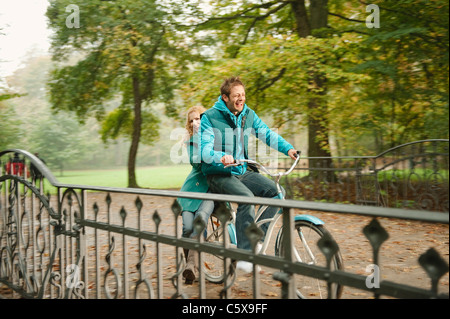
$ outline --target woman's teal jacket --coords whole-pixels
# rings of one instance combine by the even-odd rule
[[[202,172],[201,167],[202,164],[198,158],[199,154],[198,146],[198,135],[194,134],[186,143],[188,153],[190,162],[193,168],[182,186],[181,191],[192,192],[201,192],[206,193],[208,190],[208,186],[206,178]],[[181,207],[183,212],[184,211],[196,212],[201,204],[202,200],[198,199],[182,198],[178,198],[177,200]]]

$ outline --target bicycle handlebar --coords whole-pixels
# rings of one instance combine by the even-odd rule
[[[296,159],[291,167],[287,171],[283,172],[272,173],[268,171],[268,169],[260,163],[253,160],[247,159],[243,159],[235,160],[235,163],[233,164],[226,165],[225,168],[235,166],[241,166],[245,162],[256,165],[265,173],[273,177],[279,177],[284,176],[290,174],[295,167],[297,165],[300,158],[300,151],[297,151],[296,155],[295,153]]]

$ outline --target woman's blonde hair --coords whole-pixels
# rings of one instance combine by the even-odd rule
[[[200,114],[204,113],[207,110],[202,106],[194,106],[190,108],[189,108],[187,112],[186,119],[186,124],[185,126],[189,134],[189,136],[192,136],[193,134],[193,129],[190,122],[190,114],[197,112]]]

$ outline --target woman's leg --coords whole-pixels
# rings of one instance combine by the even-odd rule
[[[189,238],[191,235],[193,231],[193,227],[194,213],[189,211],[183,211],[182,214],[182,237],[184,237]]]
[[[193,220],[194,220],[199,217],[204,223],[205,227],[207,226],[208,220],[214,209],[214,201],[208,200],[203,200],[201,204],[196,212]],[[192,232],[190,236],[192,238],[196,238],[198,235],[195,229],[194,230],[193,221],[192,224]]]

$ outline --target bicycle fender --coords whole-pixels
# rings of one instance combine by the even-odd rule
[[[283,199],[283,195],[282,194],[278,194],[275,196],[271,198],[278,199]]]
[[[303,215],[296,215],[294,218],[295,221],[303,220],[306,221],[313,223],[315,225],[324,225],[325,223],[320,219],[314,216],[310,215],[305,215],[301,214]]]
[[[231,223],[227,226],[230,238],[230,243],[234,245],[238,245],[237,244],[236,232],[234,224]]]

